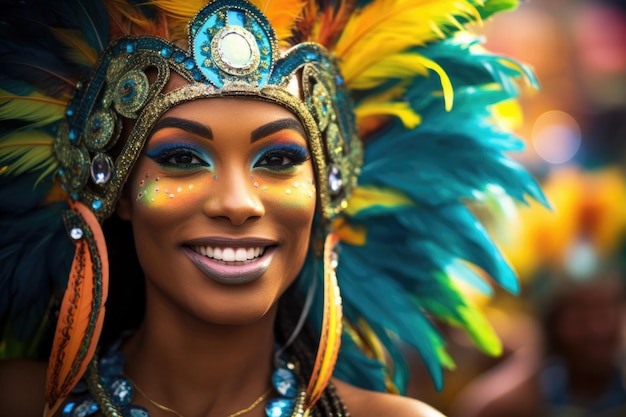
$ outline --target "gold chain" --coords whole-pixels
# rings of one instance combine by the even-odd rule
[[[156,407],[164,411],[169,412],[174,414],[178,417],[185,417],[177,411],[173,409],[163,405],[150,398],[127,374],[126,378],[132,383],[136,390],[152,404]],[[247,407],[243,409],[229,415],[226,417],[237,417],[248,412],[252,410],[259,404],[266,399],[271,392],[273,388],[271,387],[259,397],[251,404]]]

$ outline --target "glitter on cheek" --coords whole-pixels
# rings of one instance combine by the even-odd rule
[[[163,209],[172,208],[191,201],[195,198],[202,198],[200,194],[205,187],[198,186],[199,184],[190,183],[186,184],[181,184],[179,179],[160,178],[158,183],[156,178],[144,181],[142,180],[136,194],[136,201],[140,201],[143,206],[153,209]],[[176,201],[176,206],[171,206],[172,201]]]

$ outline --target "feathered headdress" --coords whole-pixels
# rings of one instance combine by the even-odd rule
[[[453,366],[432,318],[463,327],[485,352],[499,353],[499,341],[474,307],[467,302],[457,282],[465,281],[488,293],[485,274],[510,291],[518,290],[514,274],[465,203],[484,200],[495,188],[522,202],[528,196],[546,203],[532,177],[503,153],[522,150],[522,144],[498,122],[502,112],[519,93],[521,83],[537,84],[528,69],[510,59],[488,54],[464,28],[516,5],[516,1],[483,0],[254,1],[258,11],[242,0],[216,1],[203,8],[205,1],[152,0],[138,4],[130,0],[85,1],[69,0],[58,3],[40,2],[4,5],[0,34],[0,119],[4,120],[0,129],[0,319],[3,324],[0,352],[4,357],[40,354],[60,295],[65,293],[57,333],[79,332],[84,336],[76,346],[57,336],[50,364],[55,381],[48,394],[49,403],[66,394],[83,371],[97,341],[106,295],[106,250],[98,225],[112,210],[120,189],[148,132],[133,134],[122,151],[117,144],[116,113],[136,121],[149,107],[154,121],[163,110],[153,98],[160,91],[134,70],[143,65],[130,59],[137,53],[161,71],[175,70],[191,84],[185,97],[176,96],[169,105],[192,98],[241,92],[224,87],[234,80],[256,85],[253,93],[283,104],[300,116],[310,133],[318,178],[324,230],[340,237],[337,276],[342,293],[345,326],[335,376],[368,389],[402,391],[408,375],[397,343],[401,340],[419,350],[438,388],[442,383],[442,366]],[[232,32],[215,33],[225,16],[251,49],[246,63],[224,54],[218,43]],[[280,91],[291,74],[305,68],[305,103],[285,97]],[[221,6],[244,11],[245,18],[219,14]],[[79,310],[89,314],[78,329],[71,320]],[[193,41],[205,35],[196,52],[179,46]],[[311,259],[301,272],[303,286],[311,272]],[[212,54],[206,67],[195,58],[203,53]],[[315,310],[311,315],[321,327],[323,314]],[[153,34],[153,38],[124,38],[120,36]],[[205,41],[217,49],[202,49]]]

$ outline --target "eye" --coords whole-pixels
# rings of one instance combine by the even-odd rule
[[[253,166],[256,168],[263,168],[278,171],[286,170],[302,164],[310,158],[307,150],[299,145],[289,144],[280,144],[264,149],[255,161]]]
[[[204,154],[204,153],[186,145],[175,144],[161,146],[148,152],[147,155],[149,157],[159,164],[165,167],[180,168],[180,169],[189,168],[210,167],[209,157]]]

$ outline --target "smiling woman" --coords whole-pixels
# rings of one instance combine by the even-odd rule
[[[544,199],[531,176],[501,153],[520,148],[516,139],[496,122],[502,111],[498,104],[518,96],[518,80],[534,83],[531,72],[514,61],[486,54],[463,26],[490,16],[510,1],[338,1],[152,0],[140,3],[128,0],[4,2],[0,22],[0,325],[0,410],[10,416],[63,416],[151,417],[438,416],[432,407],[403,396],[408,380],[402,346],[410,345],[421,354],[437,388],[442,386],[442,367],[453,365],[431,318],[464,327],[482,350],[496,355],[501,347],[492,330],[461,292],[460,279],[487,291],[485,273],[510,291],[517,290],[515,276],[464,203],[509,198],[489,190],[502,190],[517,199]]]

